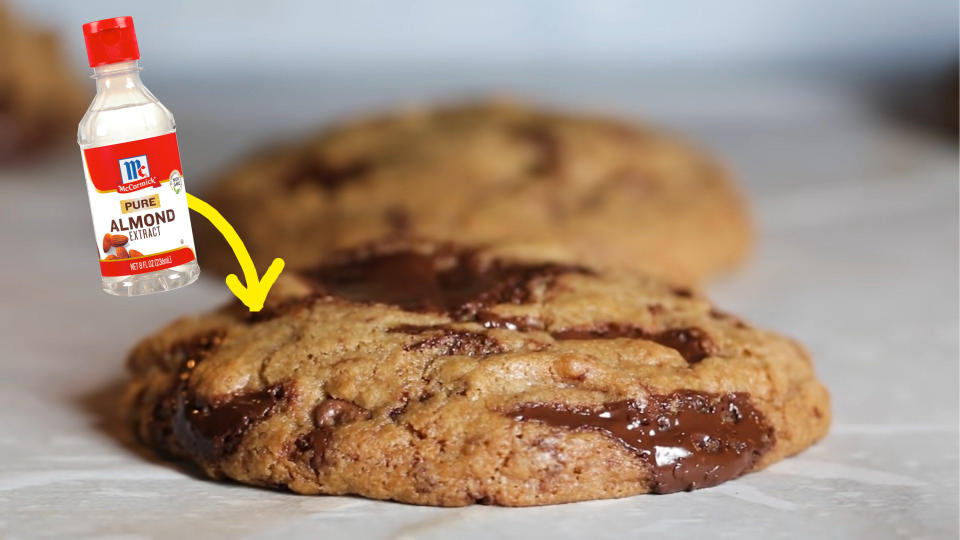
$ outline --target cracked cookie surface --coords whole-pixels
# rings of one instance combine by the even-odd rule
[[[724,170],[709,156],[668,135],[643,126],[582,115],[563,114],[499,103],[485,104],[399,113],[351,123],[254,155],[223,175],[203,196],[229,219],[244,239],[259,266],[280,255],[291,268],[314,266],[330,251],[384,238],[422,237],[471,243],[552,242],[595,264],[635,268],[678,283],[694,283],[733,266],[745,256],[752,238],[744,206]],[[235,258],[213,228],[198,228],[198,242],[208,266],[222,272],[234,272]]]
[[[788,339],[750,326],[689,291],[638,274],[587,268],[551,251],[527,247],[471,248],[435,242],[384,242],[334,254],[322,267],[282,276],[263,311],[251,315],[234,304],[204,316],[180,319],[137,345],[130,355],[129,407],[140,439],[169,455],[196,462],[209,476],[310,494],[349,494],[421,504],[455,506],[477,502],[522,506],[695,489],[718,484],[798,452],[825,434],[830,418],[829,399],[802,347]]]

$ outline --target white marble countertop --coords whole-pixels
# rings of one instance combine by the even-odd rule
[[[742,270],[709,288],[719,305],[759,324],[791,334],[810,346],[820,374],[832,392],[835,420],[828,438],[799,456],[718,487],[695,492],[523,509],[484,507],[441,509],[336,497],[308,497],[207,481],[184,469],[157,461],[138,448],[115,420],[114,402],[128,346],[171,317],[219,304],[230,294],[222,283],[208,279],[178,292],[136,299],[111,298],[99,291],[96,263],[90,259],[90,221],[79,161],[74,148],[29,164],[0,169],[0,531],[2,538],[238,538],[583,538],[652,536],[734,538],[957,538],[958,528],[958,169],[957,142],[892,124],[855,85],[781,81],[654,82],[639,80],[540,80],[515,83],[523,92],[554,101],[645,115],[691,136],[727,158],[746,184],[761,233],[755,256]],[[209,86],[157,92],[177,114],[187,179],[200,178],[257,139],[308,126],[333,114],[410,96],[479,88],[469,82],[438,79],[385,86],[374,80],[327,81],[314,92],[293,89],[253,110],[241,108],[256,92],[217,93]]]

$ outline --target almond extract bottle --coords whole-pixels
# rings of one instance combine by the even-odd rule
[[[144,85],[140,77],[139,51],[132,17],[118,17],[83,24],[83,31],[92,77],[96,82],[96,96],[79,124],[78,135],[92,215],[103,290],[113,295],[136,296],[175,289],[192,283],[199,275],[173,116]]]

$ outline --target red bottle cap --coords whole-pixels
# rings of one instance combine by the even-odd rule
[[[95,21],[83,24],[83,31],[90,68],[119,62],[138,60],[140,56],[132,17],[126,16]]]

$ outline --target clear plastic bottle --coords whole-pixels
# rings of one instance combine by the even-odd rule
[[[120,17],[83,25],[97,94],[78,126],[78,140],[83,156],[98,246],[101,250],[102,290],[114,295],[135,296],[176,289],[195,282],[200,272],[195,254],[175,135],[176,127],[173,116],[144,85],[140,77],[139,55],[131,17]]]

